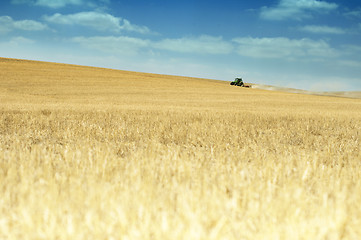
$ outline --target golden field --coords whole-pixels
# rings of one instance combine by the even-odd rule
[[[345,98],[308,95],[234,87],[222,81],[122,71],[61,64],[0,58],[0,239],[361,239],[361,150],[361,100]]]

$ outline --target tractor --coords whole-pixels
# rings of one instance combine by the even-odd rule
[[[231,85],[243,87],[249,88],[252,86],[244,84],[243,80],[241,79],[243,78],[234,78],[236,79],[229,84]]]

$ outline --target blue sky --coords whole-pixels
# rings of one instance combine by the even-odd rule
[[[155,1],[147,0],[4,0],[0,4],[0,57],[7,57],[77,64],[146,72],[210,78],[230,81],[239,76],[248,82],[323,91],[350,90],[361,91],[361,2],[354,0],[345,1],[333,0],[261,0],[257,1],[223,0],[161,0]]]

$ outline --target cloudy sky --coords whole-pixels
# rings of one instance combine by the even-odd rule
[[[274,0],[245,1],[239,0],[92,0],[2,0],[0,4],[0,56],[95,66],[137,71],[209,78],[229,81],[240,75],[247,82],[267,84],[313,90],[361,90],[361,2],[357,0]]]

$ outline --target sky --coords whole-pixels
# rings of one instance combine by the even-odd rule
[[[206,78],[230,81],[237,77],[242,77],[245,82],[272,85],[318,91],[361,91],[361,0],[264,0],[252,1],[230,0],[77,0],[1,0],[0,5],[0,57],[16,58],[93,66],[135,71]]]

